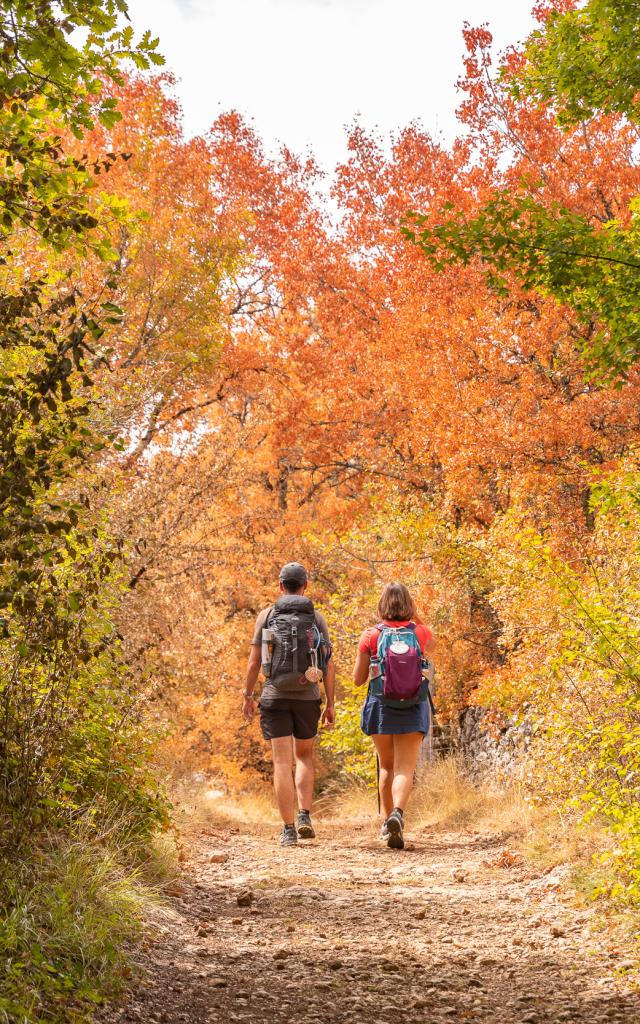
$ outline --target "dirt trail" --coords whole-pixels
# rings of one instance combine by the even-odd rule
[[[147,977],[121,1008],[102,1012],[101,1022],[121,1022],[330,1022],[385,1024],[389,1022],[491,1021],[497,1024],[640,1022],[640,993],[632,988],[625,956],[592,934],[592,914],[571,907],[556,872],[540,874],[512,861],[503,838],[426,830],[413,836],[405,852],[390,851],[378,844],[372,823],[318,823],[318,840],[284,851],[275,845],[276,830],[263,826],[216,825],[197,833],[169,914],[163,915],[143,959]],[[238,896],[247,888],[254,895],[249,906],[238,906]]]

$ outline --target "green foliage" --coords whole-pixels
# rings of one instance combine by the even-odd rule
[[[504,192],[499,193],[474,216],[466,216],[449,205],[447,219],[437,224],[428,217],[410,213],[405,233],[407,238],[418,245],[438,271],[458,262],[466,265],[474,259],[481,260],[489,285],[500,295],[508,295],[514,277],[526,290],[535,290],[573,307],[584,330],[581,346],[591,373],[599,377],[618,378],[640,357],[640,202],[634,200],[627,224],[612,219],[603,226],[594,226],[583,216],[561,207]]]
[[[88,248],[109,259],[110,253],[100,229],[100,206],[92,201],[93,180],[85,163],[66,156],[52,121],[61,118],[75,129],[89,122],[82,104],[89,77],[99,70],[112,78],[125,54],[116,49],[121,33],[115,31],[115,14],[126,11],[123,3],[0,4],[6,43],[0,62],[0,85],[9,98],[0,111],[0,160],[8,169],[0,201],[3,237],[0,242],[0,399],[0,644],[2,728],[0,735],[1,801],[16,819],[59,804],[63,792],[75,796],[78,784],[69,761],[75,751],[77,777],[91,780],[95,765],[103,759],[105,778],[127,700],[119,695],[109,606],[118,583],[112,572],[122,552],[110,544],[85,492],[75,481],[78,469],[109,441],[94,435],[90,426],[91,370],[104,358],[97,347],[107,324],[117,324],[123,312],[104,295],[92,303],[82,297],[73,281],[62,277],[52,257],[53,250],[79,259]],[[67,42],[65,36],[80,25],[89,30],[82,52]],[[105,274],[105,292],[114,287],[112,267]],[[103,168],[108,170],[116,156],[109,155]]]
[[[638,59],[640,32],[640,9],[636,0],[589,0],[577,9],[563,12],[552,12],[543,30],[533,33],[526,49],[527,67],[520,84],[513,85],[516,95],[522,86],[528,92],[554,104],[560,123],[569,125],[591,118],[598,111],[621,113],[635,120],[638,116],[638,97],[640,93],[640,63]]]
[[[114,99],[104,95],[103,84],[119,77],[121,62],[131,59],[141,68],[157,61],[154,41],[147,36],[135,47],[130,28],[118,29],[117,18],[127,14],[123,0],[0,2],[0,28],[4,44],[0,54],[0,165],[4,170],[0,195],[0,902],[7,910],[0,926],[0,1020],[78,1020],[80,1002],[96,1001],[121,961],[120,946],[134,926],[130,882],[119,876],[105,840],[142,847],[166,820],[166,805],[148,768],[150,739],[141,722],[140,695],[120,652],[111,614],[126,590],[122,547],[114,543],[100,513],[91,505],[97,482],[91,468],[101,451],[118,439],[97,435],[95,370],[106,360],[100,343],[107,326],[120,324],[123,311],[110,299],[117,282],[107,222],[127,218],[119,203],[96,193],[96,176],[109,171],[118,156],[110,153],[91,165],[64,152],[69,129],[78,136],[98,118],[108,127],[118,115]],[[94,298],[81,294],[71,268],[89,252],[104,262],[104,278]],[[51,835],[59,836],[60,850],[53,849]]]
[[[86,538],[92,524],[82,510],[89,504],[85,495],[66,497],[61,486],[79,463],[104,442],[90,436],[86,392],[92,382],[87,368],[101,359],[95,347],[108,323],[117,322],[122,312],[112,303],[101,301],[97,308],[83,300],[73,282],[59,282],[54,270],[42,272],[52,249],[82,255],[88,247],[107,258],[111,254],[99,227],[99,209],[91,200],[93,181],[85,162],[66,157],[52,118],[59,117],[77,129],[84,115],[79,106],[88,75],[102,68],[106,75],[115,70],[119,59],[105,35],[122,4],[0,4],[6,44],[0,62],[0,87],[7,98],[0,111],[0,163],[7,169],[0,195],[0,284],[0,327],[2,342],[0,353],[0,543],[2,550],[1,605],[6,609],[2,625],[5,636],[11,634],[13,622],[32,615],[37,603],[55,619],[57,596],[50,567],[72,556],[78,539]],[[83,53],[65,41],[65,34],[81,24],[90,30]],[[105,288],[114,287],[110,270],[105,277]],[[114,162],[113,153],[105,161],[105,170]]]
[[[60,112],[73,131],[79,134],[92,126],[94,112],[107,128],[119,117],[114,99],[109,96],[100,98],[103,79],[121,81],[121,65],[128,60],[140,71],[165,62],[157,52],[158,40],[145,33],[139,42],[135,44],[131,25],[119,29],[118,21],[129,17],[127,0],[25,0],[0,0],[0,33],[3,45],[0,55],[0,92],[4,105],[13,101],[28,108],[32,121],[42,116],[42,111]],[[79,35],[85,39],[82,45],[75,43]]]
[[[337,681],[340,691],[335,728],[331,730],[324,730],[320,735],[321,746],[332,754],[339,769],[347,775],[369,783],[374,783],[376,775],[375,752],[371,741],[360,729],[360,711],[366,695],[366,687],[356,687],[352,680],[342,676]]]
[[[0,739],[0,807],[13,824],[9,839],[28,823],[71,823],[80,815],[94,817],[110,806],[127,813],[131,827],[146,834],[165,821],[165,805],[146,766],[148,740],[140,722],[137,692],[121,658],[110,612],[121,599],[125,583],[124,573],[113,569],[119,557],[103,528],[93,527],[87,539],[80,531],[65,535],[66,559],[45,565],[25,609],[11,621],[11,631],[0,648],[0,701],[3,723]]]
[[[21,850],[21,860],[0,858],[0,903],[4,909],[0,924],[0,1021],[39,1024],[43,1021],[64,1023],[84,1021],[106,992],[117,992],[130,973],[123,950],[139,931],[143,907],[149,896],[139,869],[126,865],[122,853],[118,854],[102,839],[99,843],[90,833],[80,833],[73,842],[60,836],[49,835],[37,849]],[[114,831],[117,821],[109,822]]]
[[[125,0],[89,0],[53,3],[43,0],[0,2],[0,31],[5,46],[0,50],[0,165],[4,169],[0,195],[0,231],[8,249],[0,254],[0,265],[12,265],[11,232],[24,226],[58,250],[87,245],[108,260],[114,256],[104,234],[91,235],[100,222],[86,198],[93,186],[93,175],[108,171],[117,157],[113,152],[89,166],[86,159],[65,156],[62,135],[66,127],[79,136],[94,124],[94,115],[108,127],[119,117],[115,98],[101,95],[105,81],[121,81],[120,65],[129,60],[142,69],[163,61],[148,33],[134,47],[132,28],[118,29],[118,18],[128,14]],[[86,38],[81,49],[67,38],[81,29]],[[39,281],[29,281],[30,301],[38,301]]]
[[[572,688],[583,695],[584,711],[568,718],[557,713],[552,728],[561,735],[568,755],[578,766],[575,800],[584,806],[586,820],[600,819],[608,824],[616,836],[616,847],[602,856],[611,862],[616,881],[610,888],[617,897],[640,899],[640,476],[624,470],[619,480],[615,475],[599,483],[594,493],[594,508],[598,515],[593,555],[589,560],[590,575],[580,580],[572,570],[545,555],[544,562],[557,579],[558,593],[571,615],[571,624],[565,628],[560,646],[552,662],[553,673],[570,680]]]
[[[608,828],[616,842],[600,856],[608,864],[608,882],[599,890],[624,901],[640,902],[640,472],[631,457],[617,471],[594,482],[592,504],[596,528],[580,559],[569,563],[554,553],[547,539],[531,529],[520,533],[516,549],[505,543],[506,534],[495,538],[496,591],[494,599],[507,628],[504,641],[512,646],[511,672],[521,672],[513,691],[528,702],[537,735],[533,784],[537,794],[578,808],[585,820]]]

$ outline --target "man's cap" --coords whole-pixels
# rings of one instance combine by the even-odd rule
[[[306,569],[302,564],[296,562],[292,562],[284,565],[281,569],[279,575],[280,582],[294,581],[302,584],[308,582],[308,575]]]

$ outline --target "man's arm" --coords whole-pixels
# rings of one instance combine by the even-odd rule
[[[324,685],[326,697],[326,704],[321,717],[322,724],[330,728],[335,724],[335,667],[330,637],[327,623],[325,618],[320,612],[316,612],[316,623],[324,639],[328,645],[330,651],[329,658],[324,669]]]
[[[326,704],[322,714],[322,724],[330,728],[335,724],[335,667],[332,655],[326,666],[325,672],[324,683],[326,698]]]
[[[253,694],[258,678],[261,666],[261,644],[254,643],[251,647],[247,666],[243,696],[243,706],[242,711],[245,718],[250,722],[255,712],[256,706]]]
[[[256,710],[256,703],[253,696],[254,690],[260,673],[262,661],[262,639],[263,629],[267,621],[270,609],[266,608],[260,613],[256,619],[247,666],[243,694],[243,716],[250,722]]]

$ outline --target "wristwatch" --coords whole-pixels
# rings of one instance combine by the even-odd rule
[[[244,699],[253,699],[254,697],[254,693],[252,690],[252,692],[248,694],[244,691],[243,694]]]

